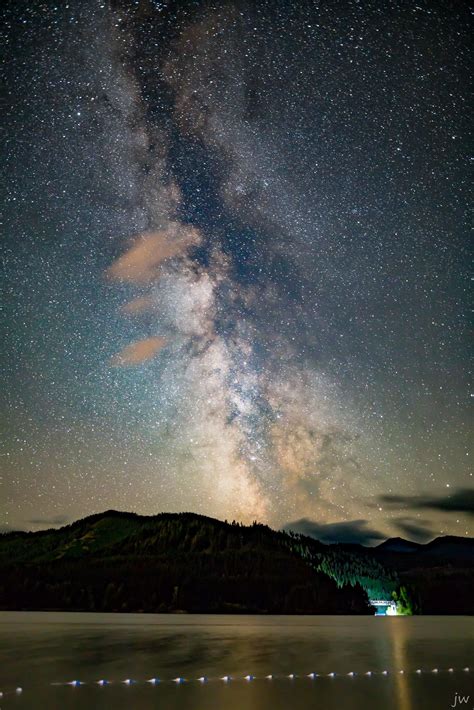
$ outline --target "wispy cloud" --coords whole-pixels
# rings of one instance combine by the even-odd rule
[[[201,239],[199,231],[192,227],[172,221],[166,229],[142,234],[135,238],[131,247],[107,269],[106,274],[111,279],[140,285],[149,284],[159,277],[159,267],[165,260],[184,254],[190,247],[198,245]]]
[[[445,496],[416,495],[412,496],[396,495],[380,495],[379,501],[394,508],[425,509],[430,509],[442,512],[447,512],[466,513],[469,515],[474,515],[474,489],[464,488],[460,488]]]
[[[150,360],[163,348],[166,343],[166,339],[161,337],[150,337],[145,339],[137,341],[128,345],[111,359],[111,365],[118,367],[123,367],[139,365]]]
[[[397,528],[401,533],[412,541],[424,543],[434,538],[436,533],[428,526],[431,525],[431,521],[419,520],[408,517],[400,517],[391,520],[391,524]]]
[[[139,296],[135,298],[131,301],[125,304],[121,308],[121,312],[130,315],[139,315],[148,311],[153,308],[153,299],[149,294],[144,296]]]
[[[43,517],[33,518],[26,521],[29,525],[48,527],[53,527],[57,526],[66,525],[70,520],[69,518],[63,515],[59,515],[52,517]]]
[[[283,528],[288,531],[291,530],[314,538],[324,543],[357,543],[365,545],[371,545],[383,540],[387,537],[380,532],[368,527],[368,521],[363,519],[333,523],[326,523],[322,524],[307,518],[302,518],[296,521],[288,523]]]

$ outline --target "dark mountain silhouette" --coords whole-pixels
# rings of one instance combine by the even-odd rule
[[[456,536],[445,536],[436,538],[429,542],[424,544],[414,542],[398,537],[388,539],[380,544],[375,548],[377,551],[418,553],[424,556],[439,557],[445,557],[451,560],[456,559],[463,559],[470,560],[474,559],[474,539]]]
[[[377,546],[377,549],[392,552],[413,552],[419,549],[422,545],[418,543],[412,542],[399,537],[395,537],[386,540]]]
[[[425,554],[452,559],[463,559],[472,560],[474,557],[474,540],[471,538],[466,538],[454,536],[444,536],[435,539],[423,546]]]

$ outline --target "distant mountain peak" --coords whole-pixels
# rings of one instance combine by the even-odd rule
[[[378,545],[375,549],[382,549],[386,551],[407,552],[413,552],[419,550],[423,545],[405,539],[400,537],[393,537],[395,538],[390,538]]]
[[[414,542],[398,537],[390,538],[379,545],[374,549],[386,552],[399,552],[412,553],[417,552],[432,556],[440,556],[444,555],[454,557],[474,555],[474,539],[469,537],[454,536],[451,535],[447,536],[440,536],[424,544]]]

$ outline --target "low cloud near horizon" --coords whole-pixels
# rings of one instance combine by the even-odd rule
[[[71,520],[67,517],[62,515],[58,515],[50,518],[36,518],[30,519],[26,521],[28,525],[33,525],[47,527],[51,527],[62,526],[68,524]]]
[[[414,542],[421,543],[425,543],[435,538],[437,533],[431,528],[432,522],[427,520],[421,520],[408,517],[400,517],[390,520],[391,524],[395,527],[402,533],[403,537],[407,538]]]
[[[301,518],[299,520],[285,524],[283,528],[286,531],[291,531],[303,534],[314,538],[326,544],[337,543],[355,543],[370,546],[374,545],[386,539],[387,536],[380,532],[368,527],[368,521],[364,519],[334,523],[326,523],[322,524],[307,518]]]

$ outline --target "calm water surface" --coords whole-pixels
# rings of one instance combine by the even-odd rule
[[[417,617],[407,618],[166,615],[0,612],[0,691],[0,710],[10,708],[140,710],[147,708],[194,710],[297,710],[310,708],[350,710],[430,710],[474,707],[474,673],[460,670],[473,664],[474,619],[465,617]],[[57,684],[78,679],[87,684],[77,688]],[[109,686],[99,687],[95,683],[100,677],[114,681]],[[152,676],[163,680],[157,687],[143,682]],[[180,686],[169,681],[178,675],[188,680]],[[137,683],[128,687],[119,681],[132,677]],[[471,696],[466,703],[455,702],[456,695]],[[322,675],[313,680],[305,676],[312,671]],[[226,674],[233,677],[227,684],[218,678]],[[209,681],[202,685],[195,679],[206,675]],[[243,679],[248,673],[256,677],[249,682]],[[24,688],[21,694],[12,693],[17,686]],[[416,675],[418,667],[427,671]],[[272,681],[264,678],[273,673]],[[369,669],[374,675],[364,676]]]

